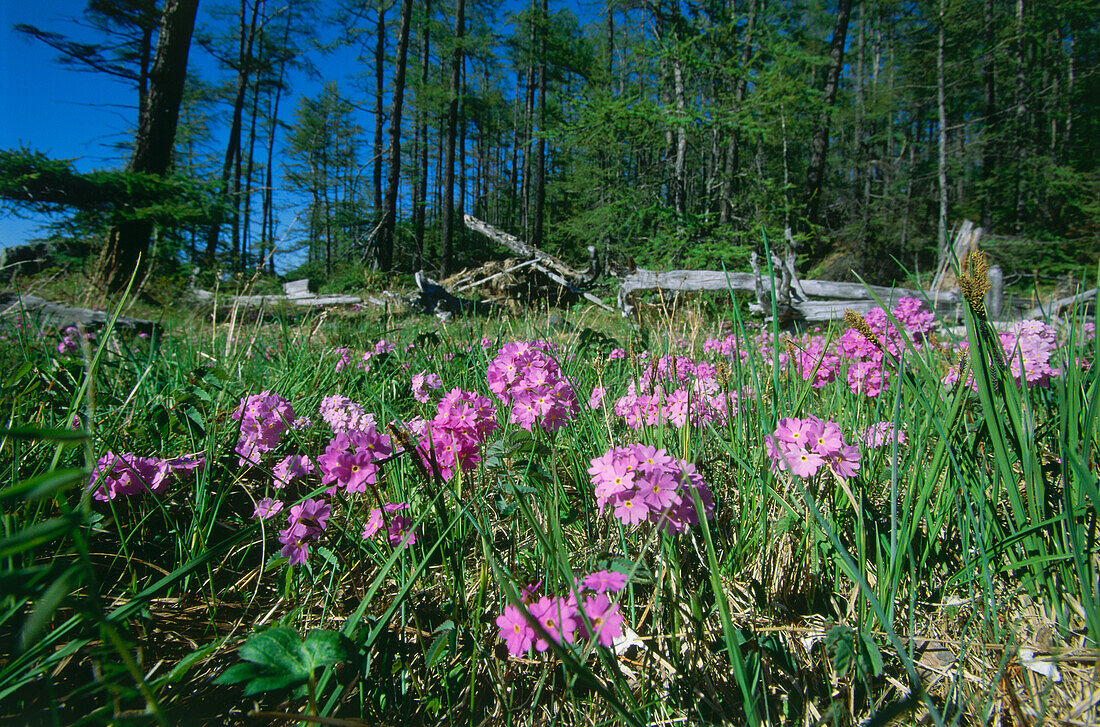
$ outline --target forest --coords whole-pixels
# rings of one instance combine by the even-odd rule
[[[19,26],[20,34],[56,49],[58,63],[111,76],[134,89],[133,144],[120,152],[119,169],[82,174],[29,148],[0,151],[0,195],[9,209],[67,212],[57,230],[107,248],[121,273],[104,273],[117,287],[150,243],[160,264],[232,271],[294,268],[297,275],[328,279],[347,269],[448,272],[494,255],[484,240],[463,230],[462,216],[469,213],[565,259],[582,260],[591,244],[607,258],[658,268],[741,268],[764,234],[779,237],[788,227],[802,243],[800,265],[825,278],[888,282],[929,271],[960,220],[972,219],[986,230],[989,254],[1016,276],[1056,276],[1096,261],[1100,228],[1100,30],[1096,0],[741,0],[572,2],[476,0],[242,0],[235,4],[186,0],[90,0],[79,23],[99,34],[95,44],[72,39],[63,28]],[[355,60],[332,75],[333,54]]]

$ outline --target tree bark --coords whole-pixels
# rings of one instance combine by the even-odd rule
[[[853,0],[838,0],[834,28],[830,45],[830,58],[823,87],[822,102],[823,107],[817,123],[811,143],[811,154],[807,174],[806,199],[806,221],[812,227],[820,224],[821,196],[826,163],[829,133],[829,115],[838,91],[840,75],[843,67],[844,49]]]
[[[384,126],[383,121],[384,72],[385,30],[386,0],[378,0],[377,32],[374,57],[375,87],[373,152],[372,167],[374,214],[376,220],[380,220],[383,213],[382,158]]]
[[[376,260],[376,268],[382,271],[388,271],[392,268],[396,220],[396,209],[401,166],[400,147],[401,122],[405,83],[407,53],[410,31],[413,0],[403,0],[401,8],[400,29],[390,119],[389,160],[386,191],[382,213],[382,222]]]
[[[216,257],[224,206],[228,199],[232,173],[235,161],[240,156],[243,119],[243,112],[252,64],[252,49],[259,13],[259,7],[263,0],[254,0],[251,19],[246,27],[246,0],[241,0],[240,9],[240,37],[238,45],[238,58],[237,79],[231,123],[218,191],[218,202],[215,206],[207,238],[206,257],[206,265],[212,265]]]
[[[462,68],[464,53],[463,45],[465,37],[465,0],[456,0],[454,33],[455,45],[451,61],[450,86],[450,97],[447,112],[445,146],[443,170],[443,190],[440,202],[442,217],[442,235],[440,257],[440,278],[446,277],[450,270],[452,253],[452,245],[455,232],[454,217],[454,195],[455,179],[454,175],[456,139],[458,127],[458,111]]]
[[[129,167],[130,171],[163,175],[169,170],[186,76],[187,59],[199,0],[167,0],[163,13],[153,65],[149,75],[149,86],[145,106],[141,109],[138,131]],[[109,292],[117,292],[125,288],[147,250],[153,225],[150,221],[123,222],[111,231],[104,254],[102,276]]]
[[[546,56],[547,50],[546,38],[548,17],[548,0],[542,0],[539,18],[539,56],[538,79],[538,138],[536,146],[535,171],[536,176],[533,205],[533,216],[531,240],[536,247],[542,247],[544,233],[545,192],[546,186],[546,98],[547,86],[546,82],[547,62]]]
[[[938,127],[938,158],[937,171],[939,198],[939,209],[937,229],[937,247],[940,261],[944,260],[947,254],[948,232],[947,139],[947,131],[945,89],[945,33],[946,11],[945,0],[939,0],[938,11],[937,56],[937,105]]]

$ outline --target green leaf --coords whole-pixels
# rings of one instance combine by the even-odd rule
[[[335,632],[324,630],[313,630],[301,643],[300,650],[302,661],[310,673],[316,668],[340,662],[347,658],[347,650],[339,635]]]
[[[85,471],[81,469],[67,469],[50,471],[30,478],[0,492],[0,502],[19,497],[29,500],[36,499],[48,495],[73,483],[82,479],[85,475]]]
[[[301,659],[301,638],[295,630],[287,627],[276,627],[253,635],[239,650],[239,654],[242,659],[263,666],[291,674],[303,679],[308,678],[309,671]]]
[[[250,680],[258,677],[265,673],[264,668],[250,662],[241,662],[230,667],[212,681],[215,684],[226,685]],[[177,668],[184,663],[181,661]]]
[[[33,609],[26,619],[21,630],[19,639],[20,649],[24,650],[34,645],[39,635],[49,622],[53,615],[65,598],[72,594],[80,582],[82,571],[80,566],[73,565],[60,574],[38,600]]]
[[[285,688],[305,680],[305,677],[299,677],[289,674],[278,674],[266,673],[265,675],[257,677],[249,682],[245,689],[245,695],[250,696],[260,692]]]
[[[0,540],[0,559],[17,553],[33,549],[71,531],[76,525],[79,520],[80,516],[50,519],[16,532],[12,535]]]
[[[9,437],[14,439],[35,440],[43,440],[73,443],[80,442],[88,438],[89,434],[81,430],[51,429],[32,427],[17,427],[10,429],[0,429],[0,437]]]

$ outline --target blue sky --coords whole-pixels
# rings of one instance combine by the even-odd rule
[[[95,32],[72,22],[81,18],[87,0],[0,0],[0,149],[28,147],[59,159],[72,159],[78,171],[123,167],[129,154],[117,147],[131,138],[136,119],[136,91],[127,84],[100,73],[78,71],[57,63],[57,52],[44,43],[16,33],[14,26],[22,22],[68,35],[75,40],[94,42],[101,39]],[[13,215],[10,210],[0,210],[0,247],[16,245],[47,234],[42,226],[48,218]],[[208,80],[225,78],[212,58],[194,43],[189,54],[189,72],[197,72]],[[323,82],[300,77],[291,79],[291,97],[283,101],[282,117],[289,120],[301,94],[317,94]],[[354,65],[353,53],[347,52],[319,59],[323,75],[345,84],[346,70]],[[198,23],[202,26],[213,3],[200,3]],[[358,123],[369,129],[369,116]],[[214,133],[224,136],[226,130],[218,127]],[[217,139],[214,146],[225,144],[223,139]]]
[[[129,154],[117,147],[131,138],[136,118],[136,91],[128,85],[100,73],[78,71],[57,63],[57,52],[45,44],[17,33],[12,27],[22,22],[67,35],[78,41],[95,42],[102,38],[94,31],[74,23],[81,18],[87,0],[0,0],[0,150],[25,146],[59,159],[72,159],[79,172],[105,168],[121,169]],[[326,80],[336,80],[345,92],[355,94],[348,77],[362,68],[355,60],[355,51],[347,50],[325,57],[312,56],[320,68],[322,79],[309,79],[300,74],[290,79],[291,96],[283,101],[281,117],[289,121],[301,95],[316,95]],[[45,236],[44,218],[25,219],[0,208],[0,248]],[[189,72],[197,72],[207,81],[224,80],[225,74],[208,54],[193,43],[189,58]],[[504,33],[509,14],[530,0],[505,0],[495,19]],[[583,17],[589,0],[557,0],[550,4],[558,9],[568,7]],[[215,4],[215,0],[200,2],[198,24],[203,26]],[[357,122],[365,129],[373,128],[371,113],[361,109]],[[293,209],[280,215],[288,225],[296,216]],[[214,134],[224,136],[226,129],[217,127]],[[215,139],[215,148],[225,143],[223,139]],[[280,268],[290,261],[283,259]]]
[[[27,39],[13,30],[15,23],[29,23],[48,29],[72,31],[75,37],[82,38],[70,21],[79,16],[84,6],[83,0],[0,0],[0,150],[28,146],[58,158],[72,158],[80,171],[118,166],[122,155],[111,146],[125,141],[136,117],[135,92],[101,74],[78,72],[61,67],[55,62],[56,52],[43,43]],[[7,211],[0,211],[0,247],[21,243],[34,236],[39,223],[14,217]]]

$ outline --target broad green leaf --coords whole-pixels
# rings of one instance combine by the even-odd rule
[[[73,565],[59,575],[38,600],[25,621],[21,630],[19,639],[20,647],[23,651],[34,645],[40,633],[48,624],[54,613],[63,601],[67,597],[74,591],[80,582],[82,571],[81,566]]]
[[[10,429],[0,429],[0,437],[9,437],[14,439],[37,440],[43,440],[74,443],[82,441],[88,438],[89,434],[81,430],[51,429],[32,427],[17,427]]]
[[[244,694],[250,696],[265,691],[280,689],[285,688],[305,680],[305,677],[299,677],[289,674],[274,674],[269,672],[264,675],[253,679],[246,686]]]
[[[325,630],[314,630],[308,634],[301,644],[300,649],[303,663],[309,672],[316,668],[337,663],[346,659],[347,655],[347,650],[341,640],[340,635],[334,632]]]
[[[0,502],[19,497],[29,500],[36,499],[50,494],[84,478],[86,472],[81,469],[68,469],[64,470],[55,470],[34,476],[0,492]]]
[[[67,517],[50,519],[16,532],[0,541],[0,559],[17,553],[33,549],[71,531],[78,521],[78,517]]]
[[[310,674],[307,667],[301,660],[301,638],[295,630],[287,627],[276,627],[254,635],[239,649],[239,655],[244,660],[291,674],[304,679]]]

